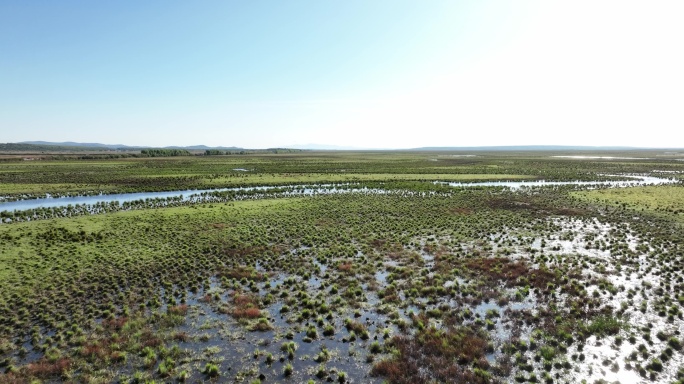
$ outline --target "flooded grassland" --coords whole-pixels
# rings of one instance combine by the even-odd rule
[[[684,249],[680,184],[584,191],[582,186],[510,189],[449,187],[428,181],[391,186],[382,193],[343,193],[256,197],[248,200],[197,201],[190,204],[0,224],[0,365],[3,372],[0,382],[171,382],[175,381],[393,383],[448,382],[494,383],[499,382],[595,383],[677,382],[684,374]]]

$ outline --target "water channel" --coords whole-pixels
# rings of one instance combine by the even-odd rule
[[[529,187],[554,186],[574,185],[597,186],[624,187],[636,186],[669,184],[676,183],[677,179],[661,178],[649,176],[625,175],[603,175],[608,176],[631,178],[633,180],[609,181],[548,181],[544,180],[524,181],[501,181],[479,182],[470,183],[452,182],[438,182],[455,187],[475,187],[479,186],[492,187],[502,187],[509,188],[514,190]]]
[[[227,188],[196,190],[188,190],[157,192],[148,192],[59,197],[48,196],[43,198],[29,199],[23,199],[0,203],[0,211],[20,211],[41,208],[51,208],[81,205],[91,206],[100,204],[123,203],[156,199],[180,199],[184,201],[196,200],[201,201],[203,197],[216,193],[233,192],[237,193],[278,192],[295,195],[304,195],[342,193],[347,193],[352,191],[381,193],[385,191],[380,189],[356,188],[350,184],[339,185],[323,184],[316,185],[284,186],[264,186]],[[505,187],[513,190],[528,187],[573,185],[624,187],[644,185],[656,185],[676,183],[677,179],[670,179],[647,176],[640,176],[608,175],[633,178],[632,180],[612,181],[547,181],[543,180],[529,181],[499,181],[466,183],[456,182],[434,182],[455,187]]]

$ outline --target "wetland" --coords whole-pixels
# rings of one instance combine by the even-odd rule
[[[0,367],[0,382],[181,382],[496,383],[611,383],[684,382],[684,187],[681,180],[684,163],[657,154],[627,151],[614,154],[482,153],[317,152],[145,159],[46,159],[28,162],[12,159],[0,162]]]

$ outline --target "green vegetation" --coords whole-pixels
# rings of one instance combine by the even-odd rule
[[[190,156],[192,155],[189,151],[185,150],[177,149],[142,149],[140,152],[142,156],[147,157],[167,157],[186,156]]]
[[[86,160],[73,159],[24,161],[20,158],[6,160],[0,171],[0,183],[4,195],[80,193],[85,194],[217,188],[231,186],[282,185],[321,183],[403,181],[462,181],[531,179],[542,178],[548,180],[598,180],[610,178],[603,173],[651,172],[654,164],[607,162],[600,163],[551,158],[546,154],[504,156],[500,154],[478,154],[471,157],[461,157],[443,153],[306,152],[290,153],[284,150],[274,150],[274,152],[247,155],[137,158]],[[675,169],[669,163],[660,167],[667,170]],[[32,187],[40,183],[41,188]]]
[[[684,189],[679,186],[671,186],[649,186],[632,188],[612,189],[583,192],[577,192],[574,196],[590,201],[621,209],[627,209],[637,211],[648,211],[654,213],[659,213],[676,218],[680,222],[684,222]]]
[[[0,174],[6,194],[59,191],[135,191],[247,185],[293,185],[322,182],[356,182],[357,193],[305,195],[259,193],[226,195],[223,200],[102,211],[0,224],[0,367],[5,373],[0,382],[60,381],[129,382],[202,380],[256,382],[282,380],[328,382],[499,382],[601,380],[600,372],[626,372],[659,381],[675,382],[682,351],[684,241],[681,230],[682,185],[590,190],[573,186],[518,190],[499,188],[453,188],[432,182],[441,180],[514,179],[521,176],[599,180],[607,174],[640,172],[644,165],[636,163],[543,159],[536,155],[457,157],[419,153],[306,153],[285,155],[217,156],[96,161],[2,162]],[[684,165],[663,160],[658,168],[677,172]],[[613,349],[626,351],[616,362]],[[378,189],[382,193],[368,193],[363,187]]]

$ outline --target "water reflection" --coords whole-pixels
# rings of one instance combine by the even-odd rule
[[[526,181],[502,181],[480,182],[471,183],[451,182],[438,182],[455,187],[475,187],[479,186],[494,187],[502,187],[514,190],[529,187],[554,186],[573,185],[596,186],[628,187],[630,186],[653,185],[672,184],[678,181],[675,179],[662,178],[647,176],[621,175],[603,175],[606,176],[631,178],[634,180],[608,181],[548,181],[544,180]]]
[[[299,195],[327,194],[357,192],[387,193],[386,190],[361,187],[351,184],[320,184],[316,185],[235,187],[215,189],[128,193],[84,196],[53,197],[49,195],[44,198],[19,200],[8,202],[0,203],[0,211],[20,211],[41,208],[65,207],[79,205],[93,206],[100,204],[119,204],[150,200],[179,199],[183,201],[199,200],[216,193],[232,192],[245,194],[259,192],[267,193],[272,192],[282,192],[286,194]],[[624,187],[642,185],[656,185],[676,183],[677,179],[671,179],[646,176],[605,175],[605,176],[626,177],[634,180],[610,181],[500,181],[467,183],[455,182],[434,182],[455,187],[506,187],[514,190],[526,187],[572,185],[581,185],[594,186],[605,185],[617,187]]]

